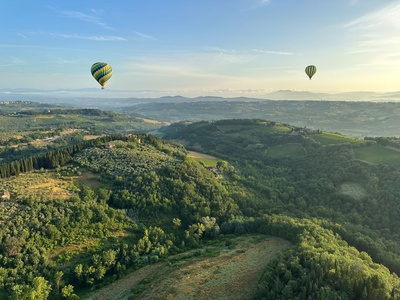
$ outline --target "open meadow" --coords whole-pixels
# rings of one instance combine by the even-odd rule
[[[265,267],[277,254],[290,246],[289,242],[278,238],[256,235],[249,235],[222,239],[199,250],[193,250],[170,257],[166,263],[162,262],[147,266],[132,273],[106,287],[83,298],[90,300],[115,300],[138,299],[158,299],[162,300],[171,299],[212,299],[241,300],[252,299],[256,290],[257,285]]]
[[[197,152],[193,151],[189,151],[187,157],[203,163],[206,167],[215,167],[217,163],[219,160],[218,158],[213,156]]]
[[[323,145],[331,145],[347,143],[356,144],[360,144],[365,142],[361,139],[343,135],[341,134],[329,132],[324,132],[320,134],[312,135],[312,139],[318,142]]]
[[[398,149],[387,147],[380,145],[370,145],[372,146],[356,148],[354,150],[356,158],[362,160],[372,163],[378,164],[382,164],[396,166],[400,166],[400,152]]]

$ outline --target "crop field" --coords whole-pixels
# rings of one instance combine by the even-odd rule
[[[323,132],[325,133],[313,135],[312,138],[313,139],[323,145],[341,144],[346,143],[355,143],[359,144],[360,143],[364,143],[364,141],[360,139],[346,136],[339,134],[327,132]]]
[[[244,300],[253,298],[259,279],[270,260],[278,253],[290,246],[289,242],[281,239],[264,236],[252,235],[230,238],[213,245],[206,246],[199,250],[194,250],[171,257],[169,263],[163,262],[147,266],[134,272],[106,287],[95,292],[82,299],[101,300],[152,299],[232,299]]]
[[[400,152],[396,150],[379,145],[373,145],[371,146],[356,148],[354,150],[356,158],[362,160],[372,163],[389,165],[396,166],[400,166]]]
[[[286,143],[288,144],[279,145],[271,147],[268,148],[265,153],[266,156],[272,158],[296,157],[304,156],[306,153],[304,148],[301,144],[295,143]]]

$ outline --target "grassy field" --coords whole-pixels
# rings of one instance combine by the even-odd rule
[[[215,167],[218,161],[220,161],[219,159],[213,156],[200,153],[199,152],[189,151],[188,155],[186,155],[190,158],[203,163],[206,167]]]
[[[95,174],[87,170],[83,169],[82,168],[82,172],[80,176],[74,176],[73,179],[78,182],[84,185],[88,186],[93,189],[102,188],[100,187],[107,188],[111,188],[111,186],[107,183],[103,182],[99,180],[100,176],[99,174]]]
[[[49,171],[51,170],[29,172],[20,174],[19,176],[14,176],[0,181],[0,191],[5,190],[10,191],[14,200],[17,200],[23,198],[39,198],[46,201],[54,199],[66,199],[71,197],[78,191],[73,182],[78,182],[95,189],[100,187],[111,188],[105,183],[99,181],[100,174],[95,174],[82,168],[66,166],[57,171],[57,170]]]
[[[286,143],[288,144],[279,145],[271,147],[269,147],[266,151],[265,155],[268,157],[273,158],[296,157],[302,156],[306,155],[305,150],[301,144],[295,143]]]
[[[356,158],[362,160],[372,163],[390,165],[396,166],[400,166],[400,152],[396,150],[392,149],[379,145],[370,145],[372,146],[356,148],[354,150]]]
[[[95,292],[82,299],[101,300],[152,299],[166,300],[171,299],[237,299],[244,300],[253,298],[260,277],[269,261],[278,253],[290,246],[289,242],[281,239],[264,236],[251,235],[230,238],[213,245],[207,246],[199,250],[193,250],[173,257],[168,264],[163,262],[147,266],[134,272],[106,287]]]
[[[351,137],[329,132],[324,132],[320,134],[313,135],[312,138],[313,139],[323,145],[341,144],[346,143],[357,143],[357,144],[361,143],[365,143],[363,140],[356,138]]]

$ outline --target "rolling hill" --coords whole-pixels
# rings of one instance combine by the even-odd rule
[[[24,139],[41,130],[29,130],[29,124],[35,124],[31,115],[3,119],[11,131],[4,141],[1,166],[0,239],[0,298],[29,299],[36,296],[42,299],[74,299],[91,297],[93,291],[112,284],[119,285],[125,276],[140,278],[124,285],[124,298],[134,299],[150,297],[162,286],[167,287],[165,297],[184,296],[194,292],[198,295],[210,296],[223,281],[228,288],[237,278],[233,263],[221,264],[226,258],[239,264],[248,260],[247,268],[261,266],[245,286],[254,299],[400,299],[400,245],[399,222],[400,204],[398,200],[400,171],[396,161],[398,139],[376,138],[362,139],[261,119],[238,119],[176,123],[158,130],[163,139],[150,134],[126,132],[116,134],[120,128],[130,128],[129,119],[96,110],[73,111],[61,109],[57,114],[51,112],[52,118],[66,118],[68,122],[60,122],[57,135],[72,129],[88,130],[65,143],[53,144],[51,140],[42,141],[40,153],[22,153],[13,160],[5,160],[9,147],[22,145]],[[246,256],[256,251],[260,240],[248,239],[249,247],[244,249],[237,239],[257,236],[269,240],[284,240],[285,249],[274,251],[267,261],[262,261],[262,256]],[[150,277],[140,277],[144,267],[157,271],[158,264],[168,264],[169,272],[152,273]],[[207,162],[204,157],[189,157],[188,149],[213,156]],[[391,151],[391,160],[380,161],[375,159],[386,150]],[[192,276],[191,291],[184,283]],[[53,135],[54,129],[47,128],[44,135]],[[100,134],[109,129],[112,135]],[[37,119],[46,113],[35,113]],[[180,276],[190,276],[183,282]],[[116,117],[120,123],[115,127]]]

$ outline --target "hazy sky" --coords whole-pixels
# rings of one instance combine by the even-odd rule
[[[380,92],[400,90],[400,1],[372,0],[130,0],[71,0],[65,1],[43,0],[14,0],[2,2],[0,25],[0,64],[2,71],[0,88],[74,89],[100,87],[90,75],[90,66],[97,61],[109,62],[115,72],[105,88],[112,90],[147,90],[160,91],[160,95],[224,95],[227,90],[232,95],[252,96],[283,89],[317,92],[374,91]],[[315,64],[319,70],[310,82],[303,69],[310,64]]]

